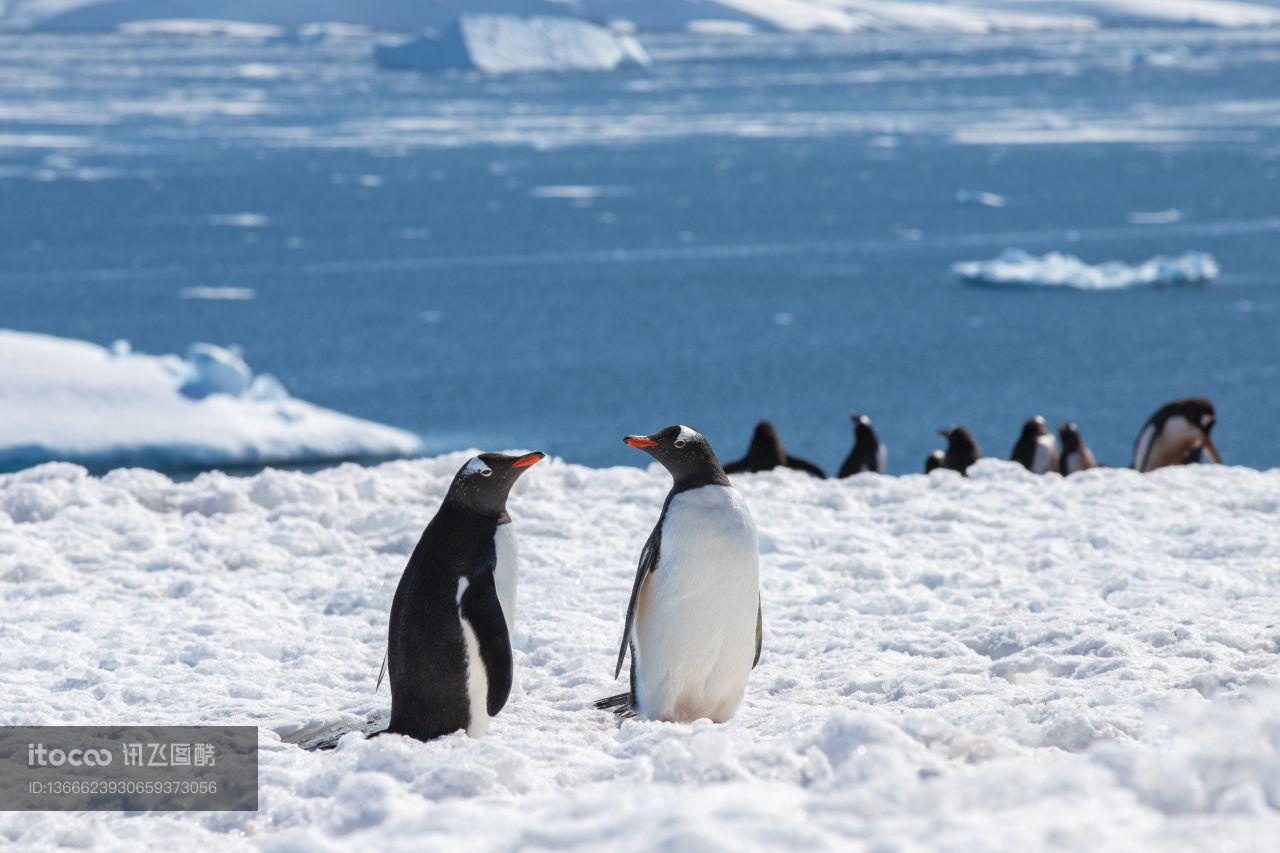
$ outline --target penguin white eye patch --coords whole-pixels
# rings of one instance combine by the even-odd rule
[[[694,441],[701,436],[698,432],[686,426],[681,425],[679,434],[674,442],[674,446],[678,448],[682,448],[689,442]]]
[[[462,473],[467,476],[478,473],[487,477],[492,475],[492,470],[478,457],[473,457],[466,465],[463,469]]]

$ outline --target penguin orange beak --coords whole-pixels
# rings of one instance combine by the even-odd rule
[[[541,452],[534,452],[518,458],[511,465],[512,468],[526,468],[535,464],[545,458],[545,454]]]
[[[656,446],[659,443],[645,436],[633,435],[624,437],[624,443],[632,447],[642,449]]]

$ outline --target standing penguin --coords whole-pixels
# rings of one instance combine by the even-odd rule
[[[1132,467],[1142,473],[1173,465],[1183,464],[1190,453],[1193,457],[1196,444],[1202,445],[1199,457],[1207,458],[1210,462],[1221,464],[1222,460],[1211,438],[1211,432],[1216,423],[1216,413],[1212,402],[1205,398],[1194,397],[1174,400],[1164,405],[1146,421],[1135,442]]]
[[[967,429],[962,426],[952,426],[940,429],[939,434],[947,439],[947,446],[944,456],[943,467],[964,474],[982,455],[981,449]]]
[[[824,480],[827,475],[817,465],[789,454],[786,450],[774,426],[769,421],[761,421],[756,425],[746,456],[739,460],[725,465],[723,469],[725,473],[759,472],[781,467],[786,467],[800,470]]]
[[[1077,426],[1073,423],[1065,423],[1057,427],[1062,446],[1062,451],[1060,459],[1060,473],[1065,476],[1081,471],[1098,467],[1098,463],[1081,436]]]
[[[853,424],[854,434],[854,445],[839,470],[838,477],[843,478],[865,472],[874,472],[885,475],[887,468],[887,449],[880,441],[872,426],[870,419],[851,410],[849,416]]]
[[[945,467],[945,453],[941,450],[933,450],[926,458],[924,466],[924,473],[928,474],[935,470]]]
[[[1012,451],[1011,460],[1021,464],[1034,474],[1044,474],[1057,471],[1059,467],[1059,455],[1054,437],[1047,427],[1047,423],[1044,417],[1038,415],[1025,421],[1020,436]]]
[[[468,461],[455,476],[439,510],[427,526],[404,571],[396,591],[390,615],[387,660],[392,696],[391,719],[386,731],[426,740],[461,730],[476,738],[485,733],[491,720],[505,705],[512,682],[511,632],[514,624],[516,548],[505,501],[512,486],[524,471],[545,457],[541,451],[518,456],[484,452]]]
[[[623,637],[614,678],[631,650],[630,692],[599,700],[595,707],[652,720],[687,723],[703,717],[721,723],[731,718],[741,701],[749,673],[760,658],[762,631],[756,527],[746,504],[731,484],[705,437],[687,426],[675,425],[648,436],[627,436],[624,443],[645,451],[662,464],[674,478],[657,523],[643,549],[627,611]]]

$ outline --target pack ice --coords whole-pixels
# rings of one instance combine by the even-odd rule
[[[425,34],[407,42],[391,45],[378,45],[375,49],[375,59],[383,68],[428,71],[452,69],[469,69],[491,74],[534,72],[607,71],[624,66],[644,66],[650,62],[645,49],[632,37],[576,18],[545,16],[522,17],[505,15],[468,14],[461,17],[438,35]]]
[[[967,261],[954,264],[951,270],[966,283],[994,287],[1064,288],[1079,290],[1112,290],[1143,286],[1171,286],[1203,284],[1217,277],[1219,270],[1216,260],[1210,255],[1200,252],[1189,252],[1176,257],[1156,256],[1136,266],[1113,260],[1093,266],[1074,256],[1056,252],[1035,256],[1018,249],[1009,249],[991,261]]]
[[[612,667],[636,560],[671,480],[655,467],[594,470],[549,459],[522,479],[509,501],[522,559],[512,698],[483,739],[454,735],[430,743],[348,735],[333,753],[307,753],[284,740],[337,725],[386,720],[390,695],[374,692],[392,595],[406,559],[467,453],[366,467],[350,465],[309,474],[271,470],[244,479],[209,473],[183,484],[146,470],[119,470],[97,479],[72,464],[52,464],[0,477],[1,723],[233,723],[259,726],[261,755],[258,813],[0,813],[0,838],[23,850],[57,846],[223,850],[1018,850],[1269,850],[1280,829],[1280,473],[1201,464],[1145,474],[1103,468],[1068,477],[1034,476],[1012,463],[984,459],[969,472],[821,481],[792,470],[734,477],[760,528],[764,647],[739,713],[726,725],[617,722],[590,702],[619,689]]]

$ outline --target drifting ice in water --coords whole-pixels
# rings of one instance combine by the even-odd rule
[[[952,270],[968,284],[1001,287],[1063,287],[1080,290],[1109,290],[1143,286],[1178,286],[1203,284],[1215,278],[1220,270],[1216,260],[1207,253],[1189,252],[1177,257],[1157,256],[1139,265],[1130,265],[1116,260],[1092,266],[1074,256],[1053,252],[1038,257],[1021,250],[1009,249],[992,261],[967,261],[954,264]]]
[[[107,349],[85,342],[0,330],[0,451],[0,472],[51,460],[68,460],[103,468],[130,465],[171,468],[311,462],[349,458],[408,456],[421,451],[420,441],[410,433],[327,410],[293,398],[273,376],[254,374],[238,352],[209,344],[193,344],[186,357],[136,355],[125,341]]]
[[[469,69],[491,74],[557,71],[607,71],[626,66],[647,66],[649,58],[643,47],[631,36],[614,32],[586,21],[571,18],[546,16],[524,17],[500,15],[464,15],[436,37],[425,35],[398,45],[379,45],[374,52],[378,64],[385,68],[430,71]]]

